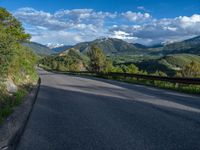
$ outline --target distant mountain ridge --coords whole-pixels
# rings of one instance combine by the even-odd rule
[[[50,49],[56,52],[60,52],[64,51],[73,47],[74,46],[69,45],[65,45],[63,46],[52,48]]]
[[[172,43],[164,45],[162,44],[160,44],[152,46],[147,46],[137,43],[129,43],[125,41],[119,39],[111,38],[105,38],[97,39],[93,41],[89,42],[85,42],[79,43],[69,48],[73,48],[78,50],[82,53],[86,53],[90,49],[92,45],[96,45],[102,49],[107,55],[115,55],[126,54],[130,55],[143,54],[159,54],[161,53],[165,55],[170,54],[177,54],[182,53],[195,54],[200,55],[200,36],[196,37],[179,42]]]
[[[103,50],[105,54],[109,55],[114,54],[139,54],[146,53],[147,51],[146,49],[142,48],[141,49],[142,45],[136,44],[138,45],[135,45],[131,43],[129,43],[120,39],[110,38],[104,38],[100,39],[97,39],[93,41],[89,42],[85,42],[79,43],[75,45],[72,47],[70,47],[80,51],[82,53],[87,53],[90,49],[92,45],[96,45],[97,46]]]
[[[120,39],[112,38],[102,38],[94,40],[89,42],[85,42],[79,43],[73,46],[66,45],[50,49],[50,48],[44,45],[34,42],[23,43],[23,45],[28,47],[32,49],[35,53],[42,55],[49,55],[54,54],[61,53],[65,54],[68,50],[72,48],[84,54],[87,53],[90,49],[92,45],[95,45],[102,49],[106,55],[136,55],[155,54],[153,55],[161,54],[165,55],[172,54],[177,54],[184,53],[200,55],[200,36],[196,37],[179,42],[172,43],[164,45],[160,44],[152,46],[147,46],[137,43],[129,43]]]
[[[198,54],[199,56],[200,52],[200,36],[199,36],[189,39],[179,42],[177,42],[165,45],[163,48],[163,53],[165,54],[169,54],[167,53],[172,54],[183,53]]]
[[[39,55],[49,55],[57,53],[56,52],[52,50],[48,47],[44,45],[34,42],[25,42],[27,43],[23,43],[23,45],[29,48],[35,53]]]

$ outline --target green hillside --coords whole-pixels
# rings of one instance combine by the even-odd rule
[[[23,45],[29,48],[35,53],[39,55],[49,55],[57,53],[46,46],[35,42],[25,42],[27,43],[23,43]]]
[[[176,68],[180,67],[180,68],[191,63],[193,61],[197,63],[200,63],[200,56],[196,55],[188,54],[175,54],[173,55],[168,55],[164,57],[159,60],[160,62],[166,65],[169,65],[169,67],[174,68]]]
[[[48,67],[54,70],[65,71],[81,71],[85,70],[85,63],[87,63],[87,57],[82,54],[77,50],[73,49],[71,49],[64,53],[59,55],[51,56],[47,56],[43,58],[40,62],[41,65]]]
[[[144,70],[150,73],[156,72],[157,71],[161,71],[166,73],[171,76],[175,75],[176,71],[180,70],[185,66],[189,64],[193,61],[193,62],[198,63],[200,64],[200,56],[191,54],[169,54],[171,55],[167,55],[158,59],[152,59],[144,61],[137,63],[137,66],[142,70]]]

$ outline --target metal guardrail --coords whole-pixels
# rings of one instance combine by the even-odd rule
[[[142,79],[154,81],[164,81],[173,83],[190,84],[196,85],[200,85],[200,78],[189,78],[173,77],[165,77],[161,76],[147,75],[138,74],[124,73],[117,73],[113,72],[105,73],[97,73],[84,71],[82,72],[63,72],[61,73],[77,74],[82,75],[80,74],[85,75],[95,75],[109,77],[122,77],[126,78],[127,77],[132,78],[136,78],[137,80]]]

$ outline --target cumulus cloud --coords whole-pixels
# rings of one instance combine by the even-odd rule
[[[151,17],[152,16],[148,13],[143,13],[139,12],[135,13],[137,12],[128,11],[124,13],[121,14],[130,21],[136,22],[137,21],[145,21],[150,19]]]
[[[91,28],[93,30],[103,25],[105,17],[106,18],[115,18],[116,14],[115,13],[101,12],[96,12],[92,9],[82,9],[64,10],[60,10],[52,14],[47,12],[41,11],[36,10],[32,8],[22,8],[17,10],[14,14],[16,17],[24,23],[29,24],[36,26],[39,26],[47,28],[51,30],[60,30],[72,28],[79,29]]]
[[[80,42],[92,40],[102,36],[107,37],[112,37],[121,39],[125,40],[129,42],[137,42],[145,44],[149,44],[161,42],[165,42],[179,40],[189,37],[200,35],[200,14],[195,14],[191,16],[180,16],[173,18],[164,18],[158,19],[154,18],[151,14],[138,12],[128,11],[120,13],[118,12],[110,12],[96,11],[92,9],[81,9],[63,10],[59,10],[53,13],[37,10],[30,8],[21,8],[14,12],[14,14],[23,24],[27,32],[29,32],[32,36],[32,40],[38,42],[45,44],[49,43],[58,44],[74,44]],[[141,6],[137,9],[146,9]]]
[[[195,14],[190,17],[185,16],[175,17],[177,18],[168,19],[164,18],[164,19],[155,20],[155,19],[147,23],[138,25],[129,25],[115,26],[110,29],[111,34],[117,32],[115,31],[120,31],[124,32],[129,33],[129,36],[136,37],[138,37],[138,39],[143,39],[143,41],[148,42],[152,41],[152,43],[158,42],[162,42],[177,41],[185,39],[188,37],[196,36],[200,35],[200,15]]]
[[[24,23],[29,24],[35,26],[46,27],[46,28],[54,30],[67,28],[73,24],[65,22],[60,21],[54,17],[55,16],[51,14],[43,11],[38,11],[32,8],[22,8],[18,10],[17,10],[14,15],[20,20]]]
[[[123,31],[117,30],[119,31],[114,31],[110,36],[110,37],[124,40],[130,42],[137,40],[139,38],[131,36],[130,34]]]

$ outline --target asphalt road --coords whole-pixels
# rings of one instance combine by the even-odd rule
[[[200,150],[200,97],[164,90],[138,85],[134,85],[101,79],[89,78],[50,73],[45,71],[40,70],[41,79],[42,83],[37,100],[24,133],[17,148],[19,150]]]

